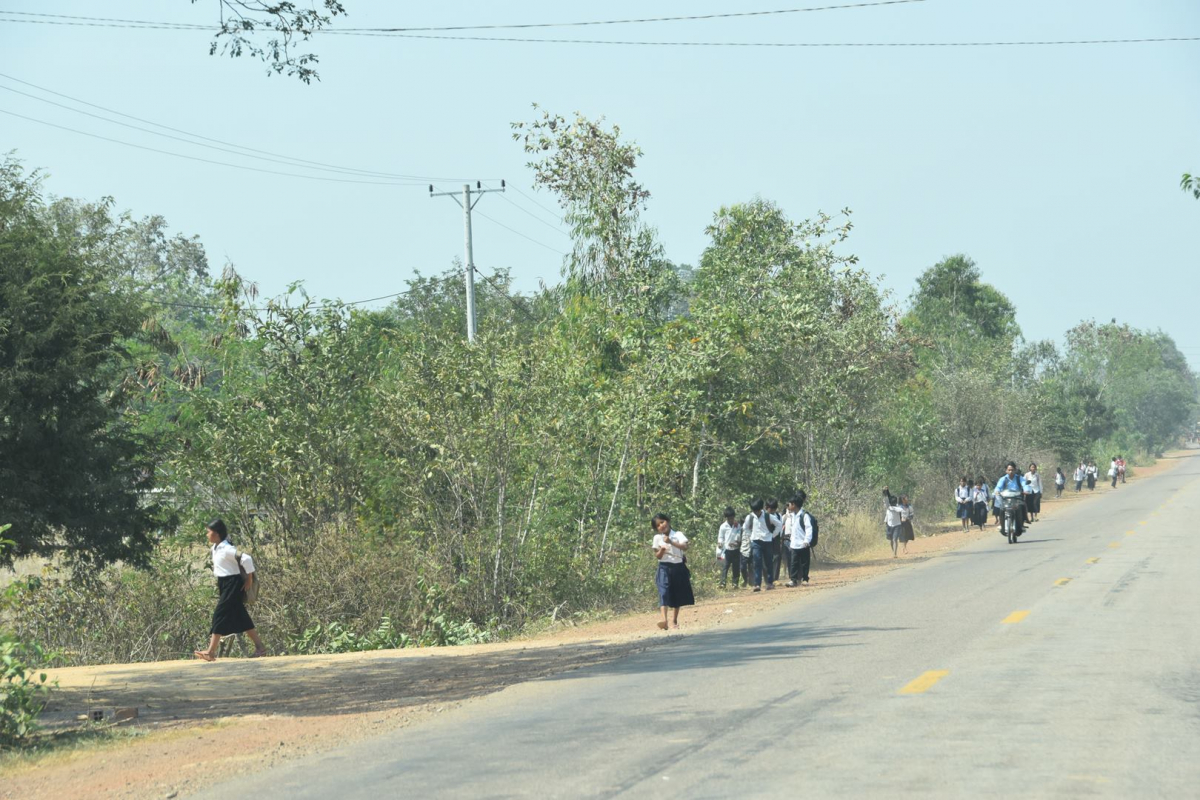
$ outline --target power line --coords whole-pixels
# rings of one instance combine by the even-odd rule
[[[125,113],[58,92],[0,72],[1,78],[86,106],[114,115],[204,141],[261,155],[286,160],[279,163],[295,162],[292,166],[340,172],[378,178],[408,180],[454,180],[454,178],[401,174],[358,169],[288,156],[281,154],[240,145],[204,136]],[[79,113],[95,116],[84,111],[66,106],[7,87],[0,87],[17,93]],[[180,140],[199,146],[209,146],[194,142]],[[111,120],[104,120],[117,124],[126,124]],[[234,154],[249,157],[256,157],[240,153]],[[158,135],[165,135],[152,131],[144,131]]]
[[[558,227],[544,220],[513,201],[502,194],[501,197],[515,208],[553,231],[569,238],[570,234]]]
[[[566,256],[566,253],[529,236],[481,212],[475,211],[478,215],[507,230],[538,245],[559,255]]]
[[[693,21],[783,15],[800,13],[899,5],[925,2],[925,0],[881,0],[877,2],[865,2],[846,4],[772,10],[642,18],[586,21],[538,23],[462,25],[458,26],[376,28],[351,28],[327,31],[333,33],[383,32],[425,32],[448,31],[572,27]]]
[[[1125,38],[1078,40],[1030,40],[951,42],[754,42],[684,41],[646,41],[465,36],[392,33],[363,33],[357,35],[415,39],[516,43],[605,45],[620,46],[669,47],[785,48],[941,48],[1055,46],[1187,42],[1200,41],[1200,37]]]
[[[877,0],[869,2],[770,10],[602,20],[555,22],[480,24],[470,25],[407,27],[400,26],[334,29],[328,27],[318,32],[346,35],[365,33],[424,32],[444,32],[476,30],[528,29],[658,23],[790,15],[799,13],[856,9],[920,3],[927,0]],[[136,27],[218,31],[222,28],[194,23],[182,23],[14,11],[0,14],[75,22],[72,24],[99,23]],[[35,20],[13,20],[31,22]]]
[[[561,222],[562,218],[559,213],[552,210],[543,205],[534,198],[520,189],[517,185],[511,186],[516,192],[539,208],[541,208],[551,214],[555,220]]]
[[[1089,39],[981,41],[924,42],[857,42],[655,41],[577,39],[440,35],[397,32],[387,29],[374,30],[364,29],[338,31],[327,29],[318,32],[337,35],[436,40],[544,44],[573,44],[652,47],[795,48],[964,48],[1037,47],[1195,42],[1200,41],[1200,36]],[[1,15],[15,12],[0,12],[0,22],[138,29],[157,29],[181,31],[205,31],[219,33],[221,28],[180,23],[150,23],[88,22],[64,20],[40,20],[5,18]]]
[[[0,113],[66,131],[134,148],[199,162],[268,174],[321,181],[382,186],[415,186],[420,184],[413,182],[385,181],[374,181],[320,176],[271,170],[188,155],[137,144],[57,124],[9,111],[1,108]]]
[[[413,288],[404,291],[377,297],[348,302],[337,302],[320,304],[309,307],[316,310],[322,310],[353,306],[397,297],[412,294]],[[225,310],[227,306],[218,306],[168,302],[164,301],[154,301],[153,305],[188,309],[218,311]],[[254,312],[261,312],[279,310],[279,306],[273,307],[238,308],[239,311]]]
[[[538,320],[523,305],[519,305],[509,292],[502,289],[488,276],[478,269],[478,267],[473,267],[474,271],[498,293],[504,296],[515,309],[525,315],[532,323]]]

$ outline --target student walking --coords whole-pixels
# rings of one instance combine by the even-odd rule
[[[972,522],[979,527],[981,531],[985,529],[988,517],[989,491],[984,478],[981,476],[976,479],[974,490],[972,492]]]
[[[1098,475],[1098,471],[1095,462],[1093,461],[1088,464],[1086,472],[1087,476],[1087,483],[1089,491],[1094,491]]]
[[[733,581],[733,588],[738,588],[741,571],[741,549],[742,529],[736,517],[736,513],[732,506],[726,506],[724,513],[724,521],[719,528],[718,537],[718,547],[723,556],[719,586],[725,589],[727,575],[732,569]]]
[[[1056,473],[1054,478],[1056,494],[1056,499],[1060,499],[1063,493],[1065,487],[1066,479],[1061,467],[1056,467]]]
[[[252,658],[263,657],[268,653],[243,602],[243,591],[253,586],[255,569],[252,562],[247,558],[246,578],[242,577],[240,566],[241,556],[228,540],[227,527],[221,519],[215,519],[206,526],[206,537],[210,545],[213,573],[216,577],[219,598],[212,617],[208,649],[194,651],[194,657],[211,662],[216,661],[222,636],[244,633],[252,640],[256,648]]]
[[[673,612],[670,625],[677,630],[680,607],[694,605],[694,596],[684,554],[689,546],[686,536],[671,529],[670,518],[665,514],[655,514],[651,522],[651,528],[655,533],[652,543],[653,552],[658,561],[656,576],[656,586],[659,592],[661,609],[663,617],[656,625],[665,631],[668,627],[668,611]]]
[[[1026,484],[1025,500],[1030,522],[1036,522],[1039,514],[1043,490],[1041,476],[1038,472],[1037,463],[1030,463],[1028,472],[1023,476]]]
[[[1081,461],[1074,473],[1073,477],[1075,481],[1075,489],[1076,493],[1081,492],[1083,483],[1086,478],[1086,465]]]
[[[1108,475],[1111,480],[1111,488],[1116,488],[1118,479],[1118,470],[1117,457],[1113,457],[1108,470]]]
[[[752,547],[749,532],[744,525],[738,525],[742,530],[740,553],[741,555],[742,588],[749,588],[751,583]]]
[[[957,504],[957,510],[956,515],[962,522],[962,530],[968,530],[970,526],[973,507],[972,498],[972,491],[968,478],[964,475],[960,480],[960,484],[955,490],[955,501]]]
[[[1118,475],[1122,484],[1126,483],[1126,461],[1121,455],[1117,455],[1117,459]]]
[[[743,522],[743,537],[750,536],[753,582],[753,591],[759,593],[765,576],[767,591],[774,589],[774,577],[772,561],[772,541],[774,537],[768,524],[768,515],[764,508],[763,499],[754,499],[750,505],[751,512]]]
[[[901,518],[901,541],[903,545],[902,555],[907,553],[907,543],[914,540],[915,536],[915,532],[913,522],[915,515],[912,507],[907,496],[900,496]]]
[[[772,584],[778,581],[782,566],[783,558],[783,540],[784,528],[783,519],[778,512],[779,501],[772,497],[766,501],[767,523],[772,535],[772,563],[773,569],[771,579]]]
[[[898,550],[902,534],[903,509],[898,499],[891,495],[887,487],[883,489],[886,506],[885,515],[885,525],[886,535],[890,543],[894,559],[898,556]]]
[[[789,502],[784,524],[788,544],[789,566],[789,581],[785,586],[794,587],[802,583],[808,584],[811,562],[811,546],[813,534],[813,519],[804,508],[806,493],[800,489]]]

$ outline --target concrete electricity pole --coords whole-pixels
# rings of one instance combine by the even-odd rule
[[[469,184],[463,184],[461,199],[456,192],[445,192],[435,193],[433,185],[429,185],[430,197],[449,196],[464,209],[465,242],[465,258],[464,267],[466,290],[467,337],[470,342],[474,342],[476,330],[474,287],[474,274],[471,211],[484,192],[505,191],[505,183],[502,179],[500,189],[483,189],[479,181],[473,191]],[[472,192],[478,196],[472,199]]]

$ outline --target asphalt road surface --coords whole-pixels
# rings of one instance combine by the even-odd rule
[[[1200,797],[1200,535],[1200,458],[1190,456],[1168,473],[1114,490],[1101,483],[1096,501],[1079,504],[1032,526],[1017,546],[996,535],[950,554],[729,626],[683,637],[628,659],[506,689],[421,725],[215,787],[207,795],[266,798],[521,797],[750,797],[841,796]]]

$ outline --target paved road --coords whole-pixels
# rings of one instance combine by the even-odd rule
[[[1032,527],[1020,544],[1011,547],[998,535],[950,554],[719,630],[695,634],[619,662],[516,686],[425,724],[225,785],[209,793],[263,798],[520,797],[740,797],[849,796],[1194,797],[1200,795],[1200,584],[1200,541],[1194,523],[1200,511],[1200,458],[1190,456],[1172,471],[1069,509]]]

